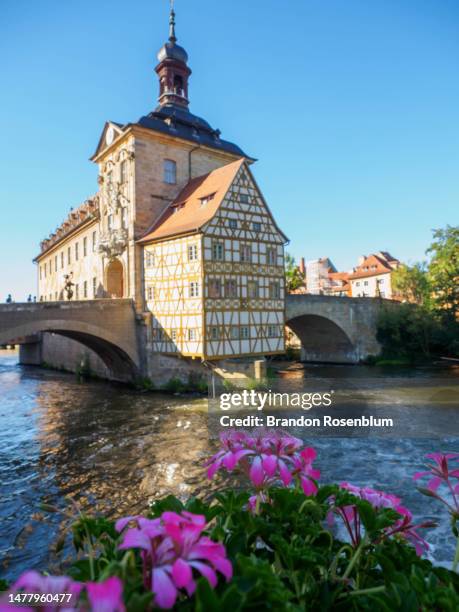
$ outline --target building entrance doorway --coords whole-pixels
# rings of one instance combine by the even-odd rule
[[[122,298],[124,295],[124,289],[123,266],[119,259],[114,259],[107,265],[106,270],[106,290],[108,297],[113,298]]]

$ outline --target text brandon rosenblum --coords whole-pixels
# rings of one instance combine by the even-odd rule
[[[325,415],[319,418],[316,417],[312,418],[303,415],[296,417],[278,417],[270,415],[249,415],[242,417],[233,417],[229,415],[222,415],[219,420],[222,427],[294,427],[303,427],[307,428],[324,427],[362,427],[366,428],[377,427],[394,427],[393,419],[387,418],[368,416],[363,416],[352,418],[337,418],[329,415]]]

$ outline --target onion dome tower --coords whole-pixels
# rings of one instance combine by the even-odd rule
[[[189,104],[188,93],[188,80],[192,70],[187,66],[188,56],[184,48],[176,44],[177,40],[175,32],[175,12],[171,4],[169,23],[169,39],[160,49],[157,56],[159,63],[156,67],[155,70],[159,78],[159,103],[160,107],[167,106],[176,106],[187,109]]]

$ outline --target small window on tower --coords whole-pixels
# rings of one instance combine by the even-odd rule
[[[176,184],[176,163],[174,160],[164,159],[164,182],[170,184]]]
[[[184,96],[183,82],[183,78],[179,75],[175,75],[174,78],[174,92],[182,96]]]

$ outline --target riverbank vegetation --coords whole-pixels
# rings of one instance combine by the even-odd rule
[[[459,607],[458,547],[451,570],[435,566],[425,557],[429,550],[427,531],[435,526],[429,521],[417,523],[400,498],[392,494],[345,482],[333,485],[321,484],[315,449],[303,446],[302,441],[289,435],[265,433],[261,435],[233,432],[222,435],[220,450],[206,462],[208,477],[232,477],[236,473],[246,481],[246,488],[235,489],[233,479],[210,499],[191,499],[185,504],[172,495],[154,503],[143,516],[127,516],[115,521],[82,515],[70,526],[76,558],[66,569],[66,577],[46,576],[34,571],[23,574],[1,598],[0,610],[34,610],[45,602],[47,611],[65,609],[55,598],[62,592],[71,593],[71,601],[65,605],[66,610],[89,610],[111,612],[169,609],[203,612],[209,610],[235,612],[245,610],[316,611],[337,610],[409,611],[429,610],[456,611]],[[425,485],[419,492],[435,498],[445,511],[439,520],[450,520],[454,539],[458,537],[459,503],[459,454],[428,454],[425,472],[414,473],[414,481]],[[33,594],[31,601],[24,594]]]
[[[444,229],[434,230],[432,243],[426,252],[429,258],[428,262],[417,263],[411,266],[403,265],[393,272],[392,277],[393,289],[404,302],[398,307],[388,306],[383,309],[378,321],[377,337],[382,347],[380,359],[388,363],[394,360],[408,364],[426,361],[439,357],[459,358],[459,226],[455,227],[448,226]]]

